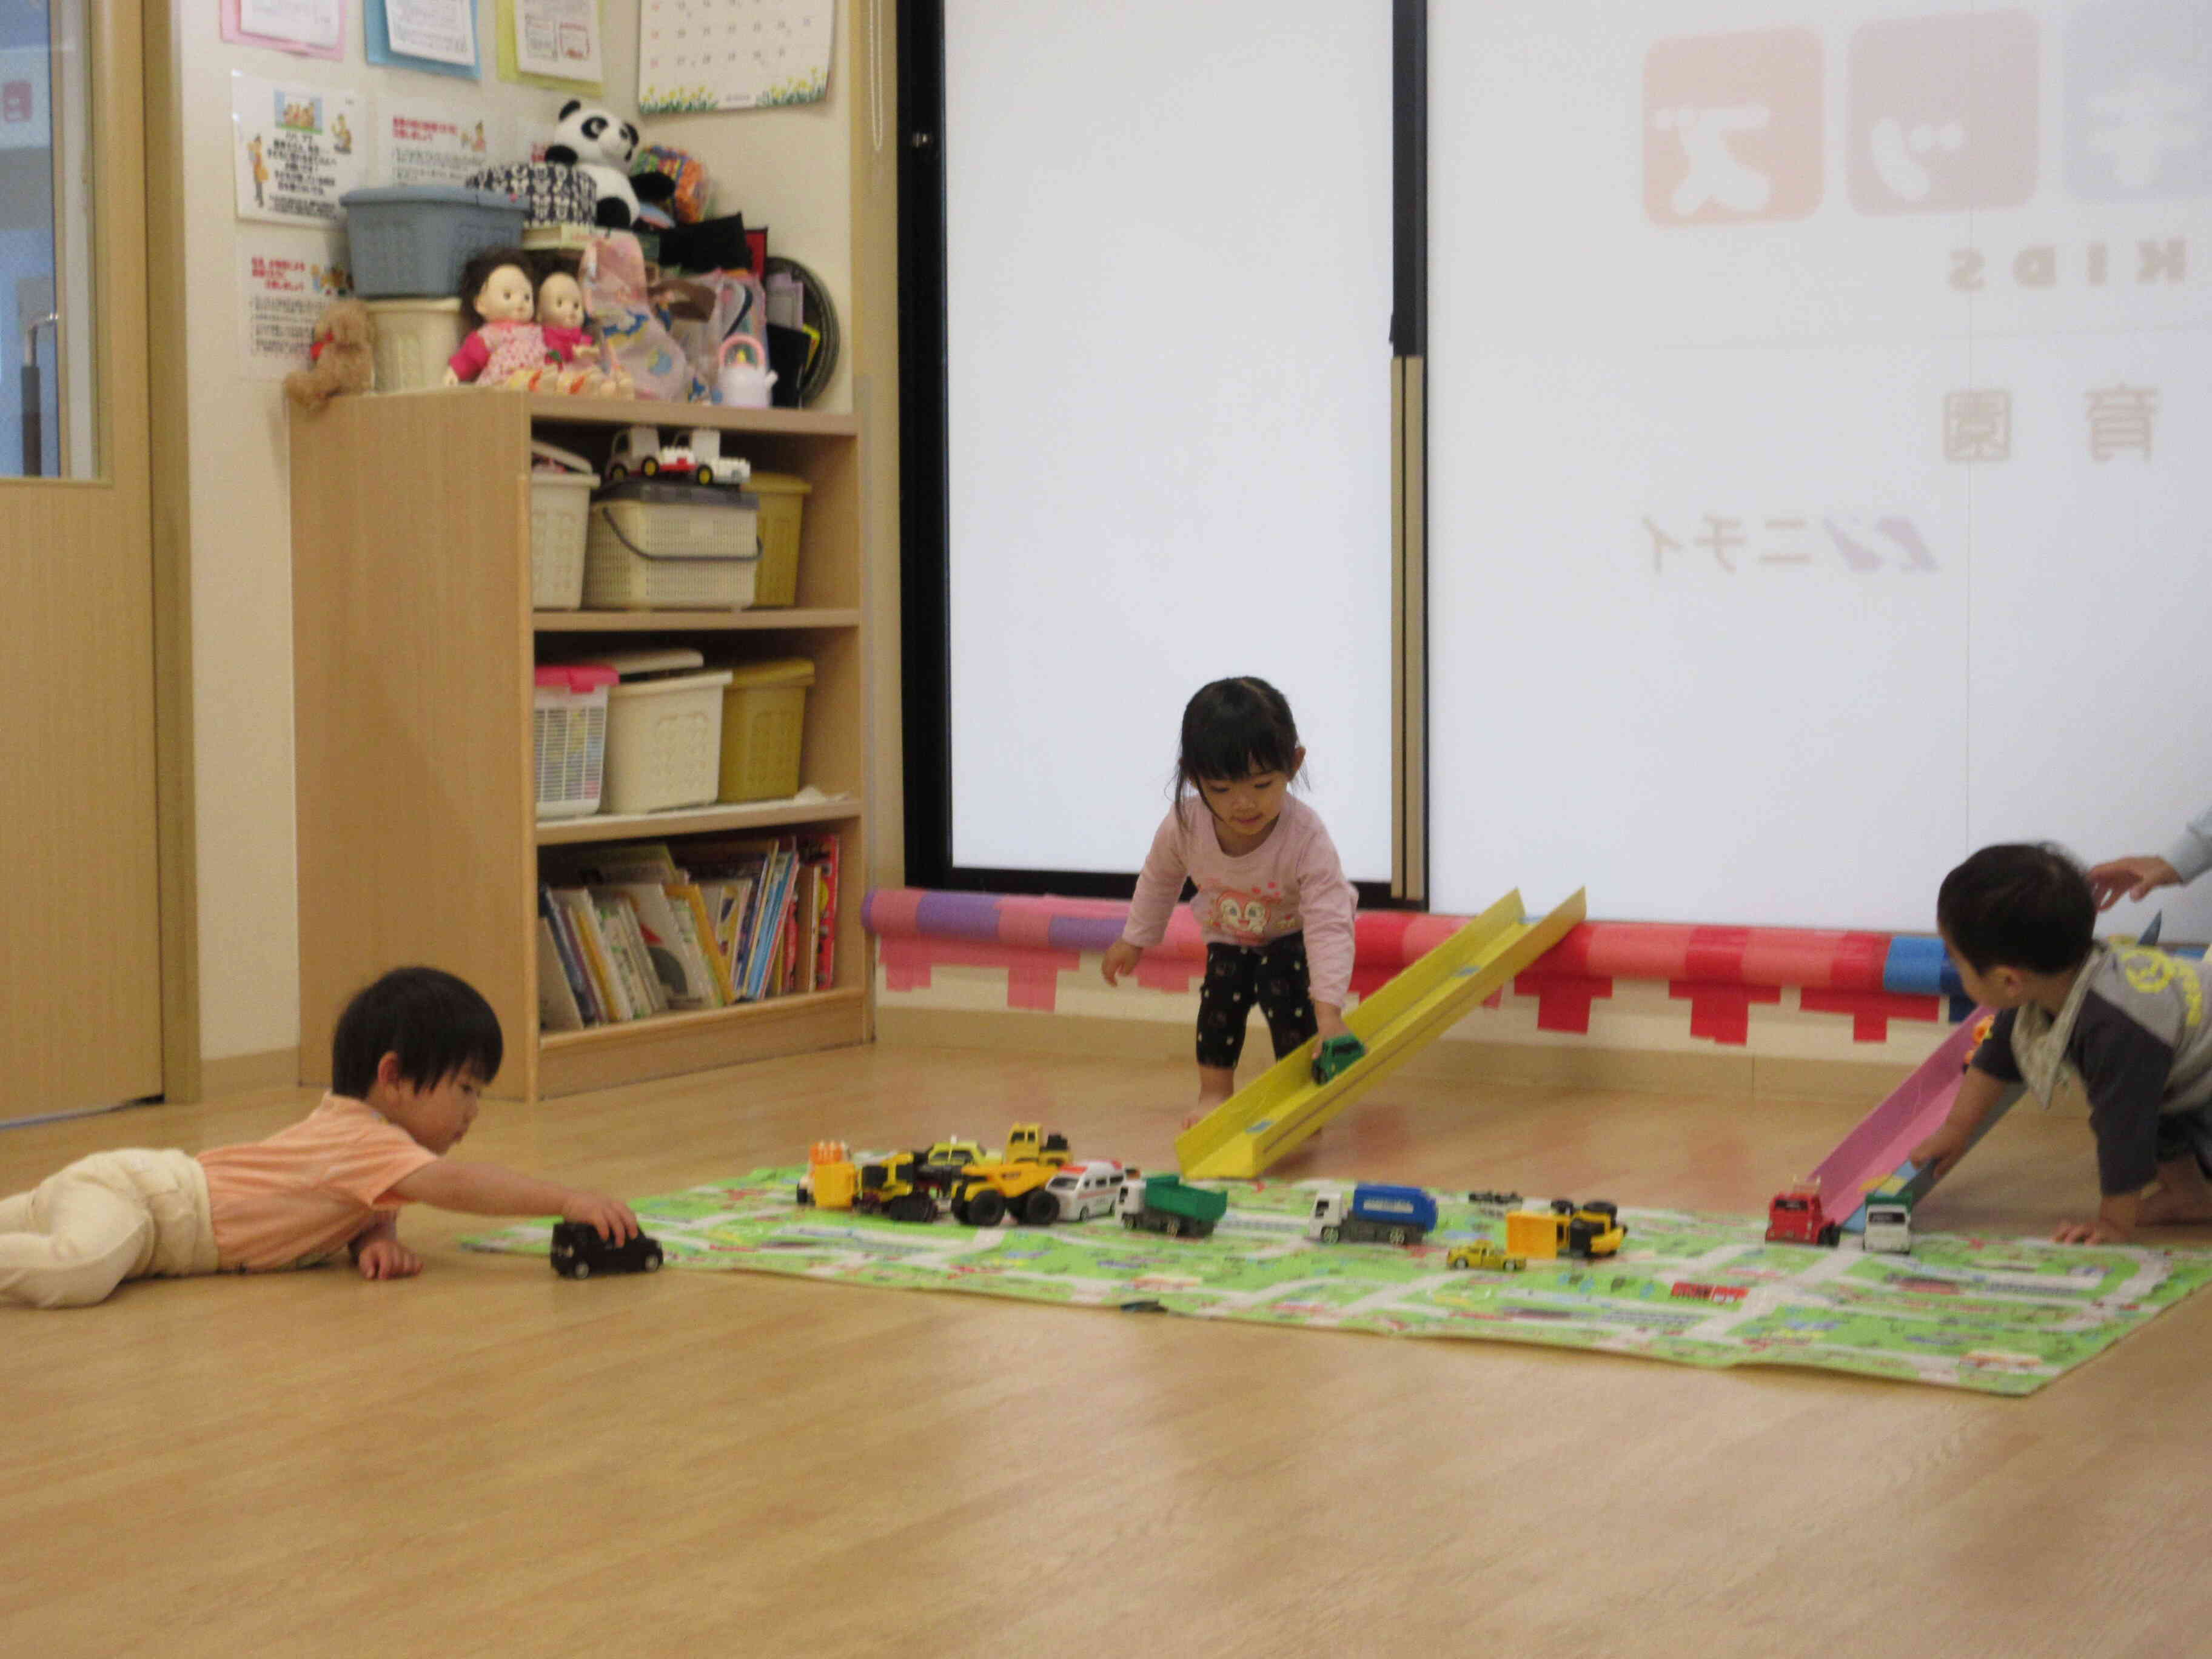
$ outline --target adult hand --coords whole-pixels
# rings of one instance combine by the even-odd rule
[[[360,1249],[356,1259],[357,1267],[362,1278],[374,1280],[411,1277],[422,1272],[422,1263],[421,1258],[392,1236],[374,1237]]]
[[[2122,896],[2140,900],[2159,887],[2180,884],[2180,875],[2163,856],[2138,856],[2118,859],[2094,866],[2087,873],[2099,911],[2108,909]]]
[[[1102,964],[1102,975],[1108,985],[1115,985],[1121,975],[1134,972],[1142,955],[1142,948],[1118,939],[1105,953]]]
[[[624,1243],[641,1231],[631,1208],[620,1200],[599,1194],[579,1191],[572,1193],[562,1209],[563,1220],[592,1225],[604,1241]]]

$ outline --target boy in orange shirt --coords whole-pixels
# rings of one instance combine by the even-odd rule
[[[125,1279],[317,1266],[346,1249],[365,1279],[413,1276],[423,1265],[396,1237],[398,1208],[409,1201],[483,1216],[559,1215],[619,1243],[638,1232],[635,1213],[621,1201],[488,1164],[453,1164],[443,1156],[465,1135],[503,1054],[497,1016],[473,987],[434,968],[406,968],[390,972],[354,997],[333,1033],[332,1090],[305,1120],[262,1141],[191,1153],[130,1149],[88,1155],[30,1191],[0,1200],[0,1301],[50,1307],[96,1304]]]

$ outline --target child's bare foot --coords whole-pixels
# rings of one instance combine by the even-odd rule
[[[2138,1224],[2167,1224],[2212,1222],[2212,1188],[2192,1155],[2159,1166],[2159,1185],[2141,1199],[2137,1214]]]

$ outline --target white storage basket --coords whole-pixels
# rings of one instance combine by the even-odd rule
[[[372,349],[377,392],[398,392],[441,387],[450,358],[459,348],[466,333],[457,298],[417,298],[367,301],[375,326]]]
[[[593,497],[586,539],[585,603],[594,609],[744,609],[752,603],[760,556],[757,497],[726,487],[626,480],[599,492]]]
[[[673,648],[613,654],[604,660],[623,678],[609,692],[605,800],[607,811],[618,814],[642,813],[713,803],[719,791],[723,693],[732,678],[730,671],[694,672],[704,659],[696,649]]]
[[[591,495],[598,482],[593,476],[534,471],[531,476],[532,496],[531,537],[533,610],[577,610],[583,599],[586,531]]]
[[[536,670],[533,710],[537,811],[541,820],[596,814],[601,805],[611,690],[618,678],[612,668],[590,665],[574,666],[540,666]]]

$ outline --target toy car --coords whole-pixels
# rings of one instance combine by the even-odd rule
[[[562,1221],[553,1225],[550,1259],[554,1270],[562,1277],[580,1279],[601,1273],[652,1273],[663,1267],[664,1252],[657,1242],[641,1231],[621,1245],[608,1242],[589,1224]]]
[[[1348,1033],[1340,1036],[1332,1037],[1321,1043],[1310,1067],[1312,1079],[1316,1085],[1325,1085],[1366,1055],[1366,1048],[1358,1037]]]
[[[1525,1257],[1507,1255],[1497,1243],[1487,1240],[1453,1246],[1447,1254],[1445,1263],[1447,1268],[1515,1272],[1523,1271],[1527,1265]]]
[[[721,432],[711,428],[693,428],[672,443],[663,444],[657,427],[636,424],[624,428],[616,436],[605,474],[611,483],[635,473],[644,477],[669,477],[708,484],[717,482],[740,485],[750,477],[750,465],[743,459],[721,456]]]
[[[1517,1193],[1479,1189],[1468,1192],[1467,1195],[1468,1201],[1474,1205],[1509,1209],[1522,1202],[1522,1195]]]
[[[1765,1237],[1766,1243],[1788,1243],[1821,1247],[1834,1247],[1840,1238],[1840,1224],[1826,1213],[1817,1182],[1808,1179],[1777,1195],[1771,1203],[1769,1223]]]

